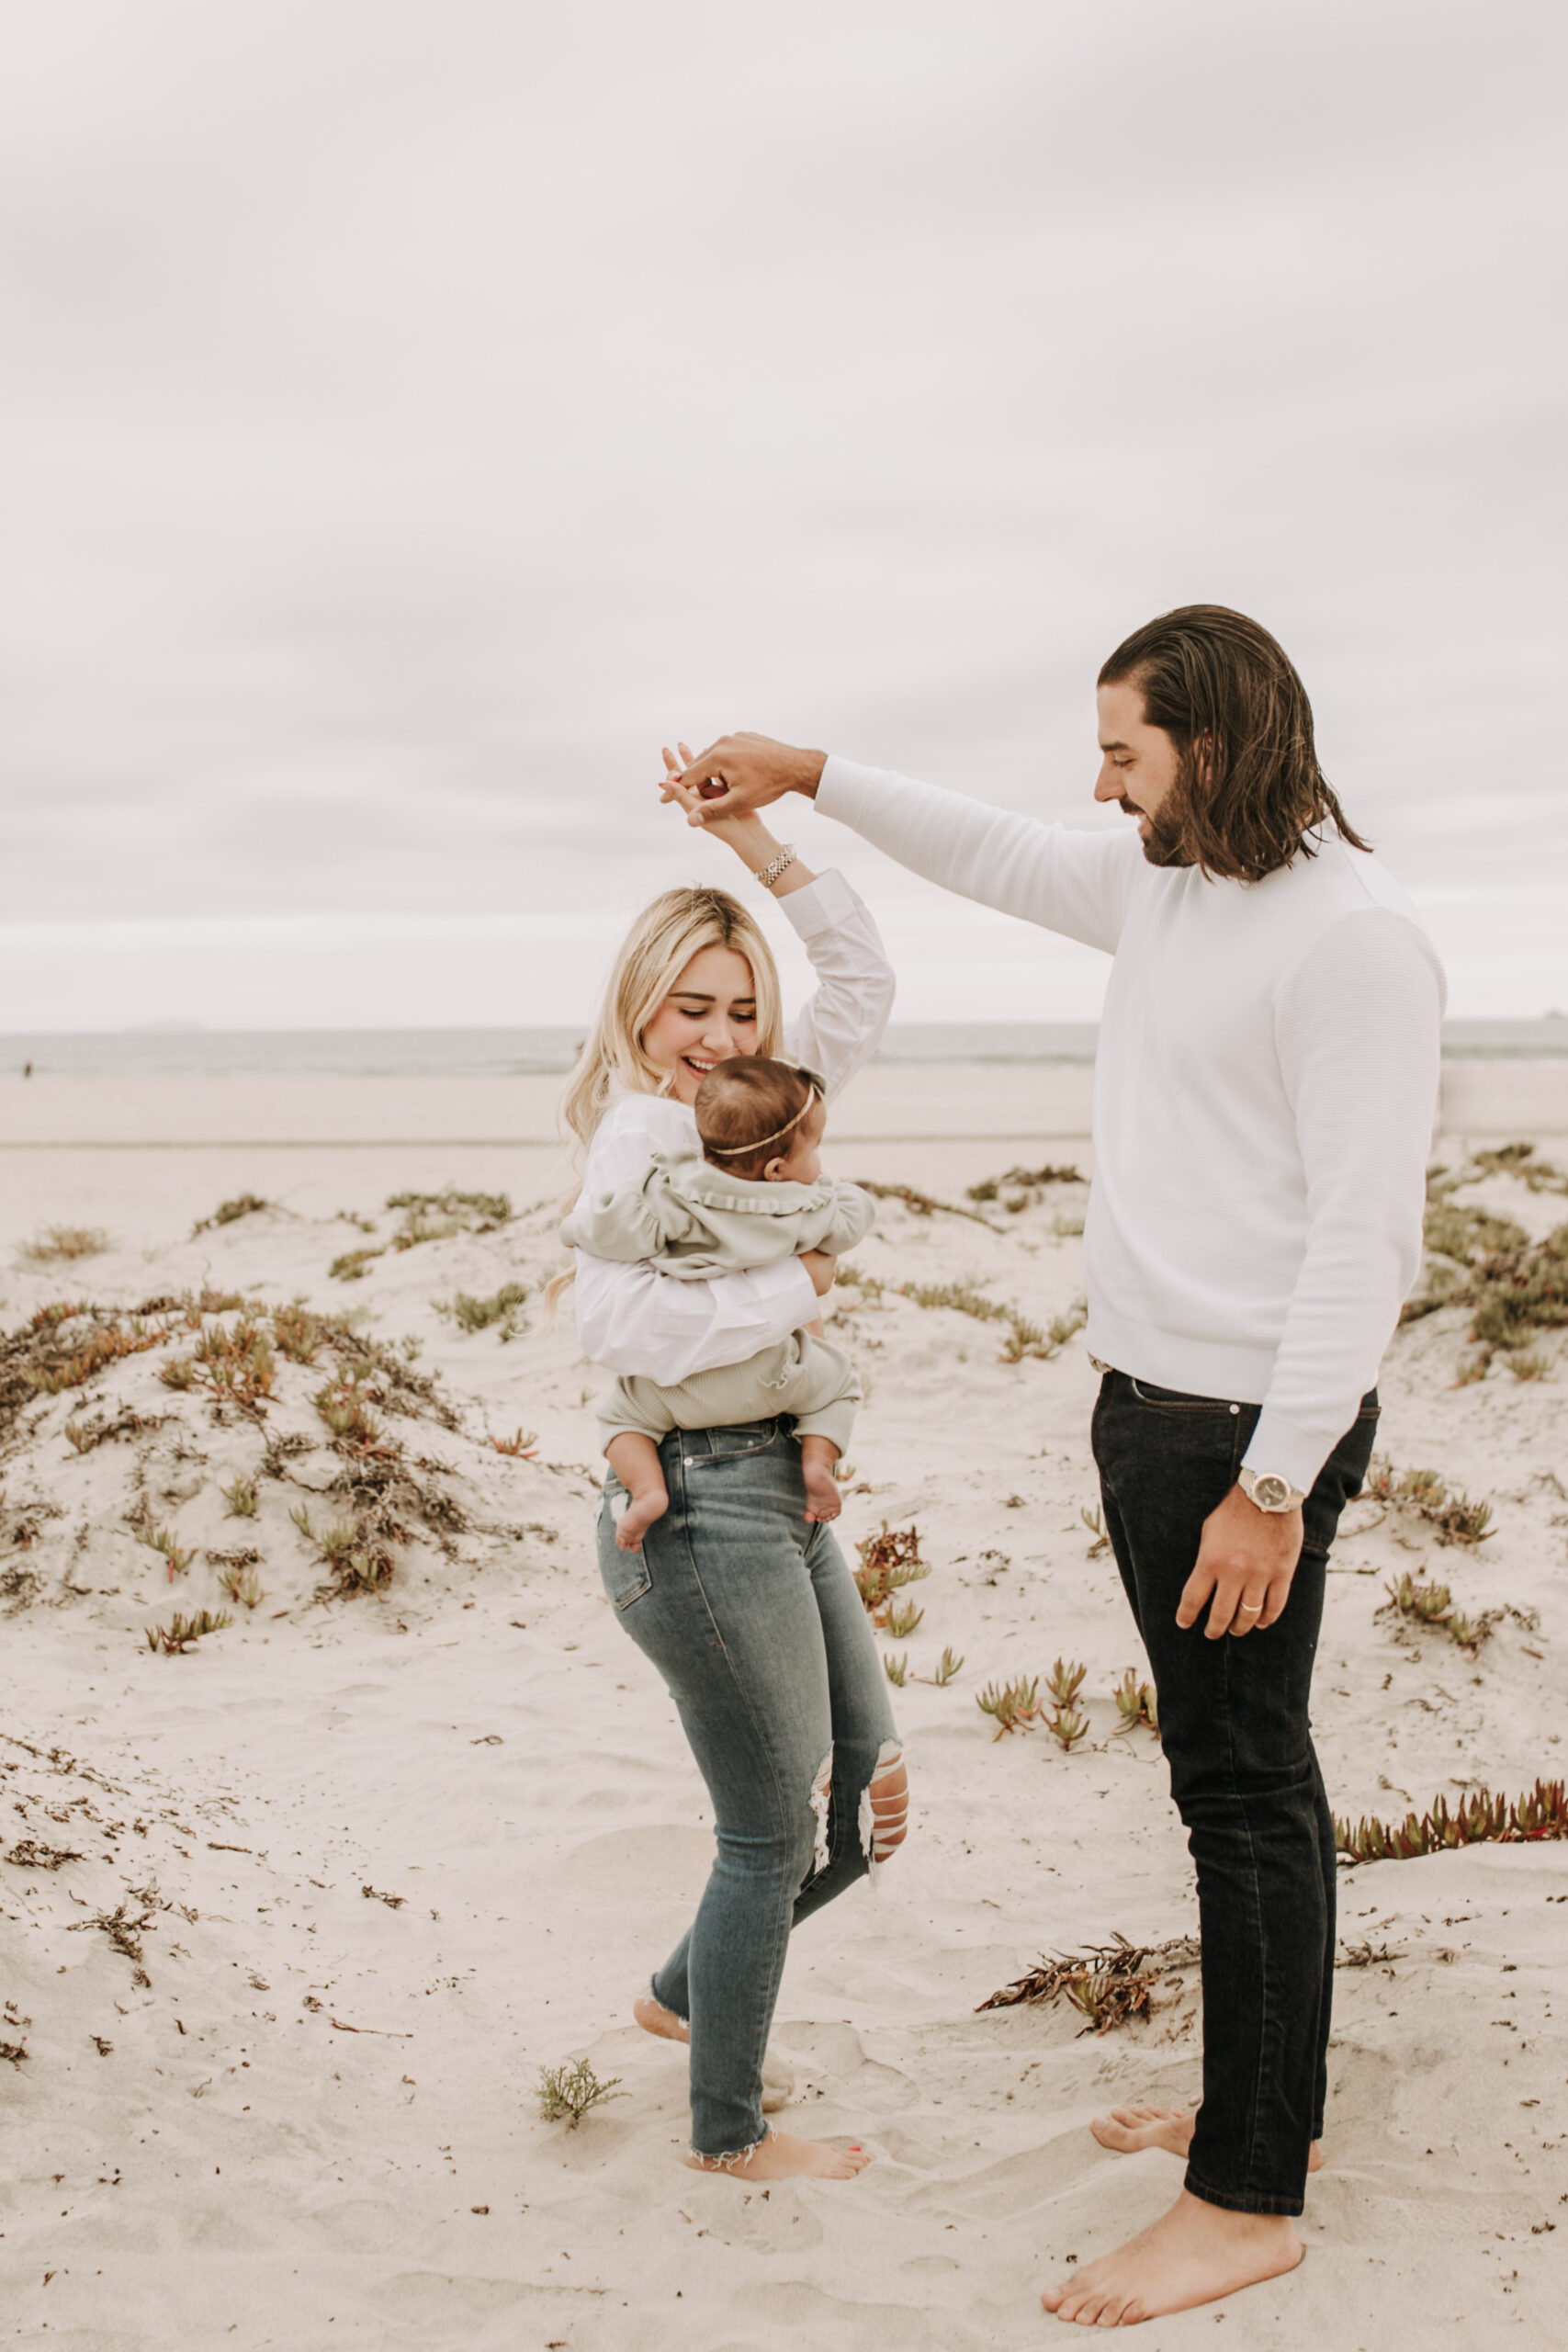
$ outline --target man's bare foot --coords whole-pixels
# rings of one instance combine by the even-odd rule
[[[740,2164],[688,2154],[687,2163],[693,2168],[706,2171],[721,2171],[735,2178],[771,2180],[796,2177],[849,2179],[857,2177],[872,2160],[860,2147],[844,2150],[770,2130],[767,2137]]]
[[[764,2113],[775,2112],[791,2103],[796,2086],[794,2066],[770,2046],[764,2054],[761,2070],[762,2090],[760,2103]],[[633,2012],[636,2022],[645,2030],[657,2037],[689,2045],[690,2030],[688,2024],[649,1995],[634,2000]]]
[[[1213,2206],[1183,2190],[1173,2207],[1150,2228],[1065,2282],[1042,2293],[1042,2304],[1062,2320],[1086,2325],[1111,2326],[1130,2324],[1201,2305],[1293,2270],[1306,2251],[1288,2217],[1241,2213]]]
[[[630,1496],[626,1510],[615,1523],[615,1540],[619,1549],[635,1552],[641,1548],[642,1537],[649,1528],[667,1512],[669,1506],[668,1491],[661,1486]]]
[[[1135,2153],[1156,2146],[1184,2159],[1188,2156],[1195,2123],[1194,2111],[1140,2105],[1118,2108],[1092,2119],[1089,2130],[1101,2145],[1119,2153]],[[1320,2171],[1324,2161],[1321,2142],[1314,2142],[1308,2157],[1308,2173]]]

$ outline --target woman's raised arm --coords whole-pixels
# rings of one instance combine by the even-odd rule
[[[895,976],[870,910],[840,873],[831,869],[818,876],[793,855],[768,887],[804,944],[818,983],[810,999],[785,1026],[785,1052],[822,1074],[829,1098],[840,1091],[875,1051],[888,1024],[896,991]],[[784,854],[784,848],[756,813],[709,820],[703,830],[727,843],[754,875],[767,874]],[[702,804],[682,782],[677,762],[666,748],[667,778],[662,797],[690,811]]]

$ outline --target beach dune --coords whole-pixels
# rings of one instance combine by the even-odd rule
[[[1189,1864],[1155,1736],[1120,1729],[1115,1684],[1144,1668],[1112,1566],[1095,1538],[1088,1421],[1096,1380],[1074,1332],[1089,1152],[1086,1069],[866,1072],[834,1119],[833,1170],[887,1187],[834,1313],[867,1385],[840,1532],[850,1557],[884,1526],[919,1530],[918,1625],[888,1637],[915,1796],[910,1839],[889,1870],[803,1929],[788,1961],[776,2036],[796,2063],[800,2128],[863,2142],[876,2160],[859,2183],[754,2189],[687,2172],[682,2054],[635,2030],[630,2005],[701,1890],[712,1838],[703,1792],[665,1692],[601,1600],[592,1555],[595,1374],[539,1305],[567,1165],[552,1136],[558,1080],[12,1080],[0,1087],[6,1396],[0,1480],[0,2277],[17,2345],[515,2347],[956,2349],[1039,2342],[1038,2289],[1155,2216],[1179,2177],[1170,2158],[1106,2154],[1086,2127],[1110,2103],[1197,2094],[1196,1972],[1177,1968],[1145,2017],[1098,2036],[1071,2004],[978,2007],[1047,1954],[1194,1932]],[[1557,2342],[1568,2158],[1558,2124],[1568,2064],[1568,1844],[1542,1841],[1346,1867],[1327,2166],[1309,2191],[1303,2269],[1225,2309],[1248,2348]],[[1336,1556],[1317,1682],[1319,1743],[1337,1810],[1355,1822],[1562,1777],[1562,1340],[1537,1336],[1545,1377],[1471,1377],[1467,1310],[1454,1306],[1406,1326],[1385,1367],[1382,1456],[1493,1507],[1485,1541],[1454,1543],[1408,1502],[1354,1505]],[[1554,1078],[1450,1065],[1438,1158],[1568,1128]],[[41,1310],[90,1303],[139,1346],[56,1391],[27,1385]],[[1005,1736],[976,1702],[989,1685],[1049,1674],[1081,1661],[1089,1734],[1066,1754],[1040,1722]],[[1541,1238],[1568,1216],[1562,1193],[1496,1168],[1453,1196]],[[1390,1606],[1401,1575],[1450,1584],[1454,1609],[1493,1621],[1473,1652]],[[616,2092],[571,2129],[536,2115],[537,2074],[584,2059]],[[352,1591],[321,1540],[378,1511],[389,1575]],[[209,1376],[203,1346],[257,1361],[244,1330],[268,1340],[273,1385],[246,1398]],[[104,1248],[75,1259],[25,1254],[46,1227],[103,1228]],[[235,1621],[170,1656],[146,1637],[204,1608]],[[1213,2337],[1213,2310],[1149,2326],[1140,2340],[1172,2350]],[[284,1351],[301,1314],[323,1338],[308,1363]],[[508,1193],[511,1216],[434,1199]],[[272,1204],[191,1230],[247,1192]],[[522,1292],[486,1324],[457,1308]]]

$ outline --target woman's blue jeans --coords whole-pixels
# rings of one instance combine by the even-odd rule
[[[741,2159],[764,2138],[761,2071],[793,1925],[866,1873],[872,1858],[871,1782],[899,1753],[886,1681],[863,1604],[830,1530],[807,1522],[799,1451],[788,1418],[739,1426],[671,1432],[659,1448],[671,1506],[631,1554],[615,1545],[612,1504],[623,1489],[609,1472],[597,1532],[604,1587],[627,1632],[666,1680],[715,1809],[716,1839],[715,1865],[691,1928],[651,1981],[655,1998],[689,2023],[692,2149],[704,2157]]]
[[[1113,1370],[1104,1376],[1093,1419],[1093,1449],[1101,1481],[1106,1529],[1156,1680],[1162,1743],[1196,1869],[1201,1939],[1203,2085],[1185,2181],[1190,2192],[1221,2208],[1262,2214],[1301,2213],[1311,2142],[1322,2135],[1336,1945],[1336,1844],[1332,1815],[1312,1740],[1308,1713],[1330,1549],[1344,1504],[1359,1491],[1374,1444],[1379,1406],[1374,1390],[1325,1464],[1303,1507],[1304,1543],[1284,1612],[1269,1628],[1211,1642],[1204,1631],[1207,1611],[1186,1632],[1175,1623],[1179,1597],[1196,1562],[1204,1521],[1230,1491],[1258,1419],[1258,1408],[1153,1387]]]

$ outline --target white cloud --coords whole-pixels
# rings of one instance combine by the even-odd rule
[[[1091,676],[1108,647],[1153,609],[1211,595],[1257,611],[1295,654],[1316,700],[1325,759],[1349,808],[1417,889],[1485,882],[1450,949],[1459,1009],[1531,1012],[1565,992],[1529,891],[1568,888],[1568,820],[1560,784],[1562,446],[1561,18],[1549,7],[1114,0],[1089,11],[1015,0],[517,10],[479,0],[74,4],[14,28],[0,110],[7,353],[0,440],[8,518],[0,609],[7,643],[0,916],[60,921],[318,918],[317,944],[278,930],[265,1007],[413,1001],[475,1021],[503,998],[580,1002],[589,948],[526,966],[482,931],[336,950],[357,919],[581,914],[581,940],[684,867],[649,784],[662,736],[754,723],[1074,820],[1088,802]],[[1053,945],[913,898],[903,997],[984,1018],[998,995],[1070,988]],[[157,941],[42,959],[84,1021],[117,1021],[128,970],[150,1001],[220,984],[243,1004],[254,933],[234,930],[227,954]],[[892,909],[908,882],[849,847]]]

